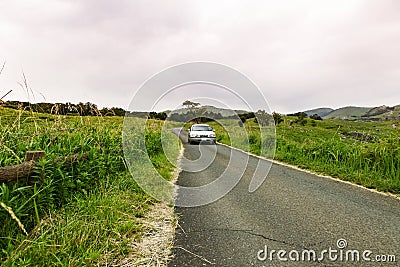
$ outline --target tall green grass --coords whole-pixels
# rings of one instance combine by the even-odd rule
[[[276,146],[275,159],[323,174],[331,175],[338,178],[382,191],[400,194],[400,133],[398,129],[392,127],[393,122],[355,122],[334,120],[320,121],[303,126],[291,123],[295,118],[286,117],[284,122],[276,127]],[[239,127],[232,122],[232,128],[227,130],[231,135],[230,137],[223,131],[216,126],[219,141],[226,144],[234,143],[229,139],[243,139],[243,145],[237,147],[259,155],[261,146],[265,145],[261,139],[257,125],[251,119],[244,123],[249,136],[248,140],[249,144],[246,148],[243,136],[236,134]],[[369,138],[359,138],[352,136],[351,132],[361,133]],[[236,144],[241,144],[237,140]]]
[[[108,262],[119,259],[132,252],[132,240],[139,239],[142,232],[141,219],[155,200],[143,192],[127,170],[122,149],[122,129],[123,117],[73,117],[57,116],[5,109],[0,107],[0,166],[7,166],[22,163],[26,150],[44,150],[47,156],[38,162],[31,179],[8,185],[0,184],[0,202],[12,211],[28,232],[28,237],[24,234],[18,223],[5,208],[0,207],[0,266],[91,266],[104,265]],[[171,178],[174,167],[165,156],[160,148],[161,123],[155,122],[146,132],[148,143],[148,153],[157,170],[167,179]],[[88,159],[71,163],[59,161],[67,156],[75,154],[88,155]]]

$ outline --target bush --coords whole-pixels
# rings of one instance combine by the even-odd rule
[[[318,114],[314,114],[310,116],[310,119],[317,120],[322,120],[322,119]]]

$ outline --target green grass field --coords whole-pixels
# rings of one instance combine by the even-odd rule
[[[25,152],[29,150],[44,150],[47,156],[39,161],[30,180],[19,180],[16,184],[0,184],[0,266],[99,266],[125,257],[128,253],[132,253],[132,240],[139,240],[143,232],[141,220],[155,200],[141,190],[127,170],[121,144],[123,117],[97,117],[57,116],[5,109],[0,107],[0,167],[18,164],[24,161]],[[160,149],[161,123],[157,121],[150,121],[146,133],[150,137],[146,138],[150,157],[160,174],[166,179],[170,179],[175,167],[169,162]],[[71,163],[58,160],[74,154],[87,155],[88,159]],[[170,154],[176,159],[179,151],[175,149]],[[172,133],[167,138],[178,140]],[[142,174],[149,170],[141,170]],[[139,165],[135,168],[145,168]],[[25,236],[23,228],[27,231]]]
[[[0,167],[23,163],[26,150],[45,150],[46,156],[38,162],[30,181],[22,179],[16,183],[0,185],[0,252],[1,266],[98,266],[126,257],[132,250],[132,240],[140,240],[143,233],[142,219],[155,201],[138,186],[125,165],[122,144],[123,117],[99,117],[57,116],[0,108]],[[320,173],[326,174],[382,191],[400,194],[400,129],[392,127],[393,122],[355,122],[332,120],[309,122],[304,126],[290,122],[296,118],[285,117],[285,121],[276,127],[276,146],[275,159]],[[151,161],[159,173],[166,179],[171,179],[174,168],[162,150],[162,141],[172,163],[176,162],[179,151],[179,141],[170,131],[162,138],[161,133],[162,121],[148,120],[145,132],[146,147]],[[250,119],[241,127],[233,120],[222,121],[224,126],[216,122],[210,123],[217,132],[217,141],[268,157],[273,155],[262,153],[262,146],[272,146],[270,140],[261,140],[257,123]],[[150,167],[139,163],[133,166],[134,174],[150,178],[155,174]],[[86,160],[67,162],[61,160],[70,155],[88,155]],[[144,124],[143,119],[137,119],[137,125]],[[245,141],[245,129],[249,140]],[[175,127],[170,122],[167,127]]]
[[[289,121],[295,121],[295,117],[285,117],[285,121],[276,127],[276,146],[275,159],[284,162],[319,173],[329,175],[367,187],[400,195],[400,132],[399,127],[395,128],[391,124],[399,124],[398,121],[368,122],[354,122],[338,120],[310,121],[304,126]],[[261,140],[257,124],[251,119],[246,122],[245,126],[249,136],[248,143],[243,141],[244,137],[240,133],[240,128],[236,122],[227,122],[232,126],[224,130],[216,122],[210,123],[217,131],[217,141],[246,150],[258,155],[260,154],[261,144],[265,145]],[[230,138],[226,132],[230,132]]]

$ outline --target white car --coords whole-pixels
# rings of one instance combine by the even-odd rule
[[[207,124],[194,124],[189,128],[188,135],[188,141],[191,145],[195,142],[209,141],[210,142],[215,143],[216,139],[216,135],[214,130]]]

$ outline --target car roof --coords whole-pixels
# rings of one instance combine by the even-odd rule
[[[207,124],[194,124],[191,126],[210,126]]]

